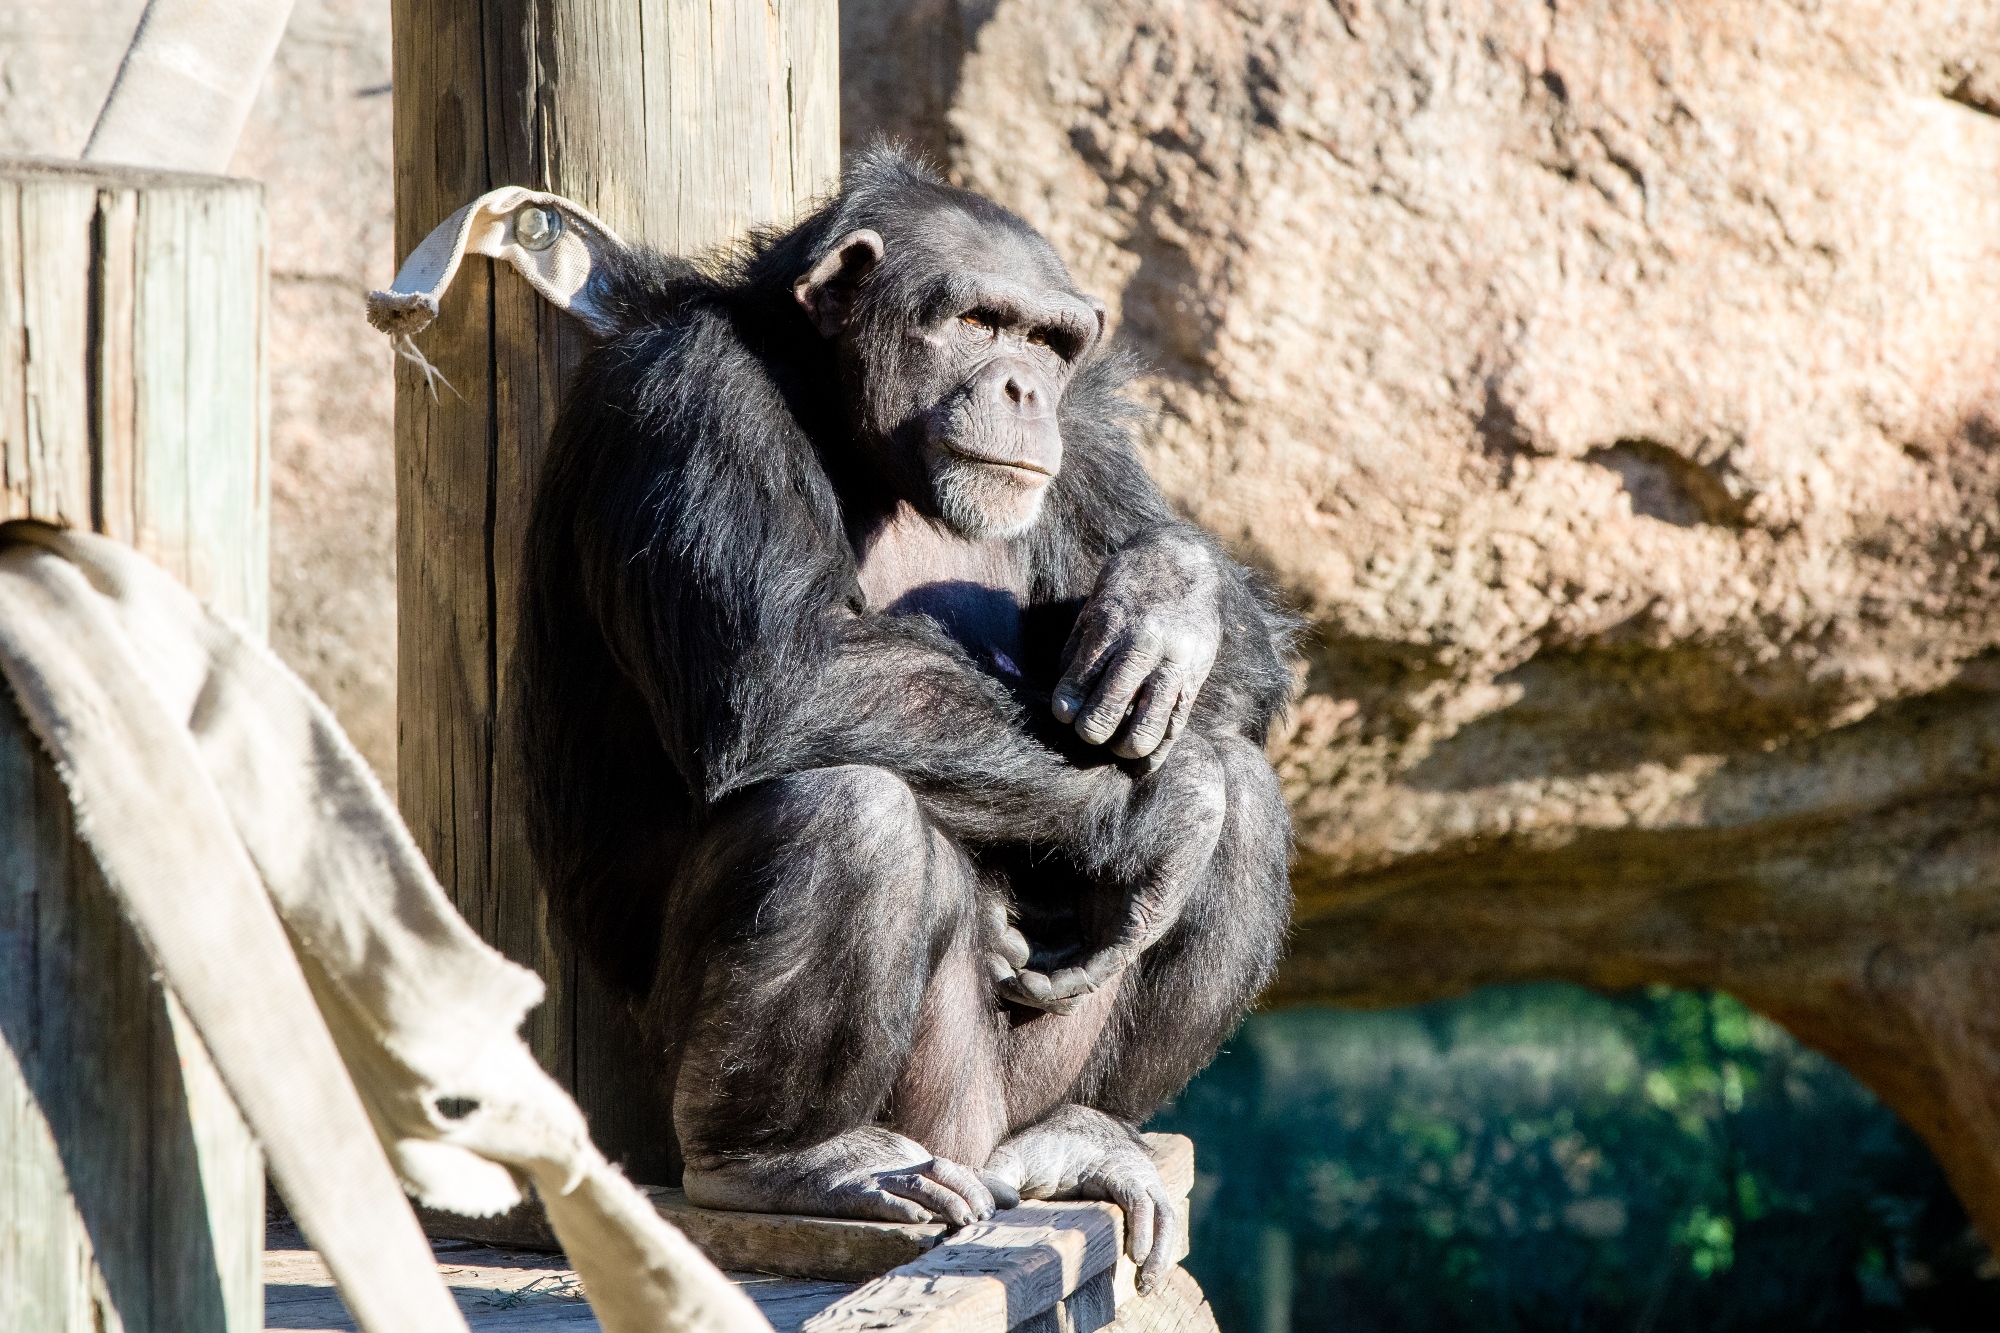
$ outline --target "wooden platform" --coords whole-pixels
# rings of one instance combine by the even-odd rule
[[[779,1333],[1011,1333],[1214,1333],[1214,1319],[1191,1277],[1177,1269],[1162,1289],[1143,1299],[1135,1293],[1133,1264],[1123,1256],[1122,1215],[1104,1203],[1030,1203],[952,1233],[939,1225],[909,1226],[778,1215],[727,1213],[691,1207],[676,1191],[654,1190],[655,1203],[745,1289]],[[460,1237],[433,1239],[440,1268],[473,1330],[598,1328],[575,1275],[552,1250],[553,1238],[541,1250]],[[324,1266],[289,1224],[273,1225],[265,1258],[265,1323],[269,1330],[353,1330]],[[1192,1147],[1178,1135],[1147,1136],[1168,1187],[1181,1201],[1185,1236],[1186,1194],[1192,1182]],[[537,1223],[530,1213],[486,1225],[533,1237]]]
[[[555,1255],[501,1250],[465,1241],[439,1240],[432,1243],[441,1271],[474,1333],[490,1330],[561,1329],[596,1330],[599,1326],[572,1271]],[[266,1329],[322,1333],[356,1329],[335,1292],[325,1265],[289,1223],[273,1226],[264,1259]],[[733,1274],[780,1333],[795,1333],[806,1319],[854,1290],[857,1285],[743,1273]]]

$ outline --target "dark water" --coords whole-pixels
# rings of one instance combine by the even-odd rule
[[[1197,1143],[1193,1270],[1208,1292],[1225,1333],[1590,1330],[1676,1331],[2000,1329],[2000,1274],[1920,1141],[1846,1073],[1727,997],[1657,989],[1611,999],[1561,985],[1487,990],[1453,1002],[1377,1014],[1302,1009],[1252,1017],[1214,1064],[1151,1127],[1189,1133]]]

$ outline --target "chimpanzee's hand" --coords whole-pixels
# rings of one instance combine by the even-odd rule
[[[810,1148],[712,1164],[690,1161],[684,1173],[683,1186],[690,1201],[702,1207],[730,1210],[791,1213],[913,1223],[941,1222],[957,1227],[990,1217],[996,1209],[994,1195],[978,1171],[937,1156],[907,1137],[879,1127],[861,1127],[838,1135]]]
[[[995,1149],[983,1172],[1002,1208],[1014,1205],[1008,1194],[1037,1199],[1097,1199],[1115,1203],[1124,1211],[1126,1251],[1139,1268],[1136,1281],[1141,1294],[1153,1291],[1161,1277],[1186,1251],[1178,1203],[1165,1187],[1154,1162],[1133,1130],[1099,1111],[1073,1103],[1060,1108]]]
[[[1051,699],[1055,716],[1091,745],[1113,742],[1113,752],[1123,758],[1144,761],[1148,772],[1160,766],[1183,727],[1218,653],[1221,632],[1216,555],[1205,542],[1185,531],[1163,527],[1135,540],[1108,560],[1065,648],[1065,671]]]
[[[1134,963],[1173,928],[1206,871],[1222,831],[1227,805],[1227,779],[1221,759],[1208,736],[1190,733],[1175,763],[1132,782],[1125,810],[1109,836],[1107,860],[1089,869],[1098,884],[1080,900],[1077,934],[1032,942],[1010,922],[1007,905],[994,898],[986,904],[983,935],[986,961],[996,993],[1004,1000],[1057,1014],[1068,1014]]]

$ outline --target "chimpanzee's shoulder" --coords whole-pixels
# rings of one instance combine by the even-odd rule
[[[639,245],[604,257],[602,267],[591,275],[592,299],[607,320],[617,331],[614,337],[626,337],[674,322],[720,289],[716,280],[690,260]]]

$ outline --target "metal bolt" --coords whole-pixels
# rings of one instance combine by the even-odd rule
[[[552,246],[560,234],[562,226],[560,215],[553,210],[545,209],[531,205],[521,209],[515,217],[515,232],[520,244],[529,251],[543,251]]]

